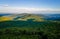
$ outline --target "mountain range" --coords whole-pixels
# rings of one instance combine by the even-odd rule
[[[15,21],[22,20],[22,21],[26,21],[30,19],[34,21],[39,21],[37,22],[49,20],[60,21],[60,14],[30,14],[24,13],[22,14],[0,14],[0,21],[13,21],[11,20]]]

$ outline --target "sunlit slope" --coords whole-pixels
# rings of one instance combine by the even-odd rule
[[[5,21],[12,20],[12,17],[6,17],[2,16],[4,17],[0,17],[0,21]]]
[[[14,19],[16,17],[13,15],[5,15],[7,16],[2,16],[0,17],[0,21],[10,21]]]
[[[2,16],[0,17],[0,21],[12,21],[10,20],[14,21],[18,21],[18,20],[22,21],[26,21],[30,19],[32,19],[34,21],[40,21],[38,22],[43,21],[44,21],[44,18],[41,16],[36,15],[32,14],[14,14],[10,15],[6,16],[8,15],[4,16]]]
[[[30,14],[27,15],[21,18],[16,19],[19,20],[21,20],[26,21],[30,19],[34,21],[44,21],[43,17],[41,16],[34,15]]]

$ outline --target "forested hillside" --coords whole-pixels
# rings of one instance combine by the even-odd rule
[[[59,38],[60,34],[60,29],[59,31],[60,27],[60,23],[58,22],[47,21],[41,22],[35,22],[31,19],[30,19],[26,21],[6,21],[0,22],[0,39],[59,39],[60,37]]]

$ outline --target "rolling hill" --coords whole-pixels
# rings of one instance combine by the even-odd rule
[[[44,14],[43,15],[41,14],[28,14],[24,13],[26,14],[18,14],[4,15],[0,16],[0,39],[59,39],[60,37],[60,20],[59,22],[60,18],[57,14],[57,18],[56,16],[55,18],[56,15],[50,15],[46,14],[48,15]]]
[[[12,21],[10,20],[16,21],[21,20],[22,21],[26,21],[30,19],[32,19],[34,21],[44,21],[44,18],[41,16],[40,16],[33,14],[11,14],[13,15],[8,15],[2,16],[0,17],[0,21]]]

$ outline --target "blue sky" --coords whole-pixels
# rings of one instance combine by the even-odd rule
[[[16,13],[20,13],[21,12],[21,13],[24,13],[25,12],[25,13],[35,13],[36,12],[40,13],[40,12],[59,12],[60,13],[60,0],[0,0],[0,12],[6,12],[7,13],[7,12],[14,13],[16,12]],[[14,11],[16,11],[14,12]]]

